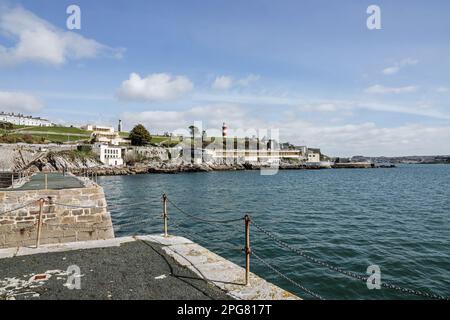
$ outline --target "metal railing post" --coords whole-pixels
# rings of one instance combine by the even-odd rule
[[[248,286],[250,285],[250,257],[251,253],[250,244],[250,224],[251,220],[249,216],[247,214],[244,218],[245,224],[245,248],[246,262],[245,285]]]
[[[36,248],[39,248],[41,235],[42,227],[43,206],[45,201],[42,197],[39,201],[39,210],[38,225],[36,241]]]
[[[45,190],[49,189],[48,188],[48,177],[47,173],[44,175],[45,179]]]
[[[168,237],[168,221],[167,204],[167,195],[165,194],[163,194],[163,210],[164,228],[164,237]]]

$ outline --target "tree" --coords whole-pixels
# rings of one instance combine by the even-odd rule
[[[1,121],[0,124],[0,128],[6,130],[12,130],[13,128],[13,124],[8,122],[5,122]]]
[[[151,136],[149,132],[143,125],[139,124],[132,129],[132,130],[129,135],[129,136],[131,140],[131,144],[134,146],[143,146],[149,144],[151,140]]]
[[[198,137],[199,136],[199,132],[200,132],[198,128],[196,126],[192,125],[188,127],[190,134],[192,139],[194,139],[194,137]]]

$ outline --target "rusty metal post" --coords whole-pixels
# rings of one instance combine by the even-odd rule
[[[245,244],[246,264],[245,283],[246,287],[250,285],[250,257],[251,253],[250,244],[250,224],[251,220],[249,216],[247,214],[244,218],[245,224]]]
[[[165,194],[163,194],[163,210],[164,228],[164,237],[168,237],[168,221],[167,204],[167,195]]]
[[[45,201],[42,197],[39,201],[39,210],[38,225],[36,241],[36,248],[39,248],[41,235],[42,227],[42,226],[43,206]]]

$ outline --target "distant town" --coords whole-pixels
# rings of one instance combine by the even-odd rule
[[[77,169],[99,167],[121,168],[126,167],[146,166],[144,172],[150,167],[154,169],[163,167],[167,169],[168,163],[179,169],[187,165],[202,165],[201,170],[214,170],[228,168],[256,168],[276,165],[286,169],[307,168],[358,168],[387,167],[402,163],[450,163],[450,156],[373,157],[356,156],[349,158],[331,157],[323,154],[319,148],[300,146],[265,137],[228,137],[229,128],[225,122],[221,128],[222,137],[209,137],[206,131],[199,132],[199,129],[192,125],[186,130],[190,134],[183,135],[166,132],[162,135],[152,135],[143,125],[137,125],[129,132],[124,132],[122,121],[118,120],[116,127],[93,124],[88,124],[77,127],[73,126],[60,126],[40,117],[34,117],[17,113],[0,112],[0,143],[21,149],[27,146],[30,152],[42,155],[38,161],[31,156],[32,160],[17,164],[17,159],[23,158],[23,152],[13,148],[12,153],[20,151],[20,155],[11,160],[3,159],[2,171],[12,168],[27,166],[34,162],[39,170]],[[55,159],[57,155],[66,159],[58,165]],[[74,159],[78,159],[78,164],[70,164]],[[48,159],[44,161],[43,152]]]

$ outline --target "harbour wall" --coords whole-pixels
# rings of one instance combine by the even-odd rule
[[[40,212],[39,198],[45,200],[42,209],[42,224],[40,244],[63,243],[81,241],[107,239],[114,238],[114,234],[111,217],[107,209],[103,188],[94,183],[84,188],[53,190],[7,191],[0,191],[0,248],[26,246],[32,246],[36,244]],[[7,211],[22,207],[24,208],[10,212]]]

